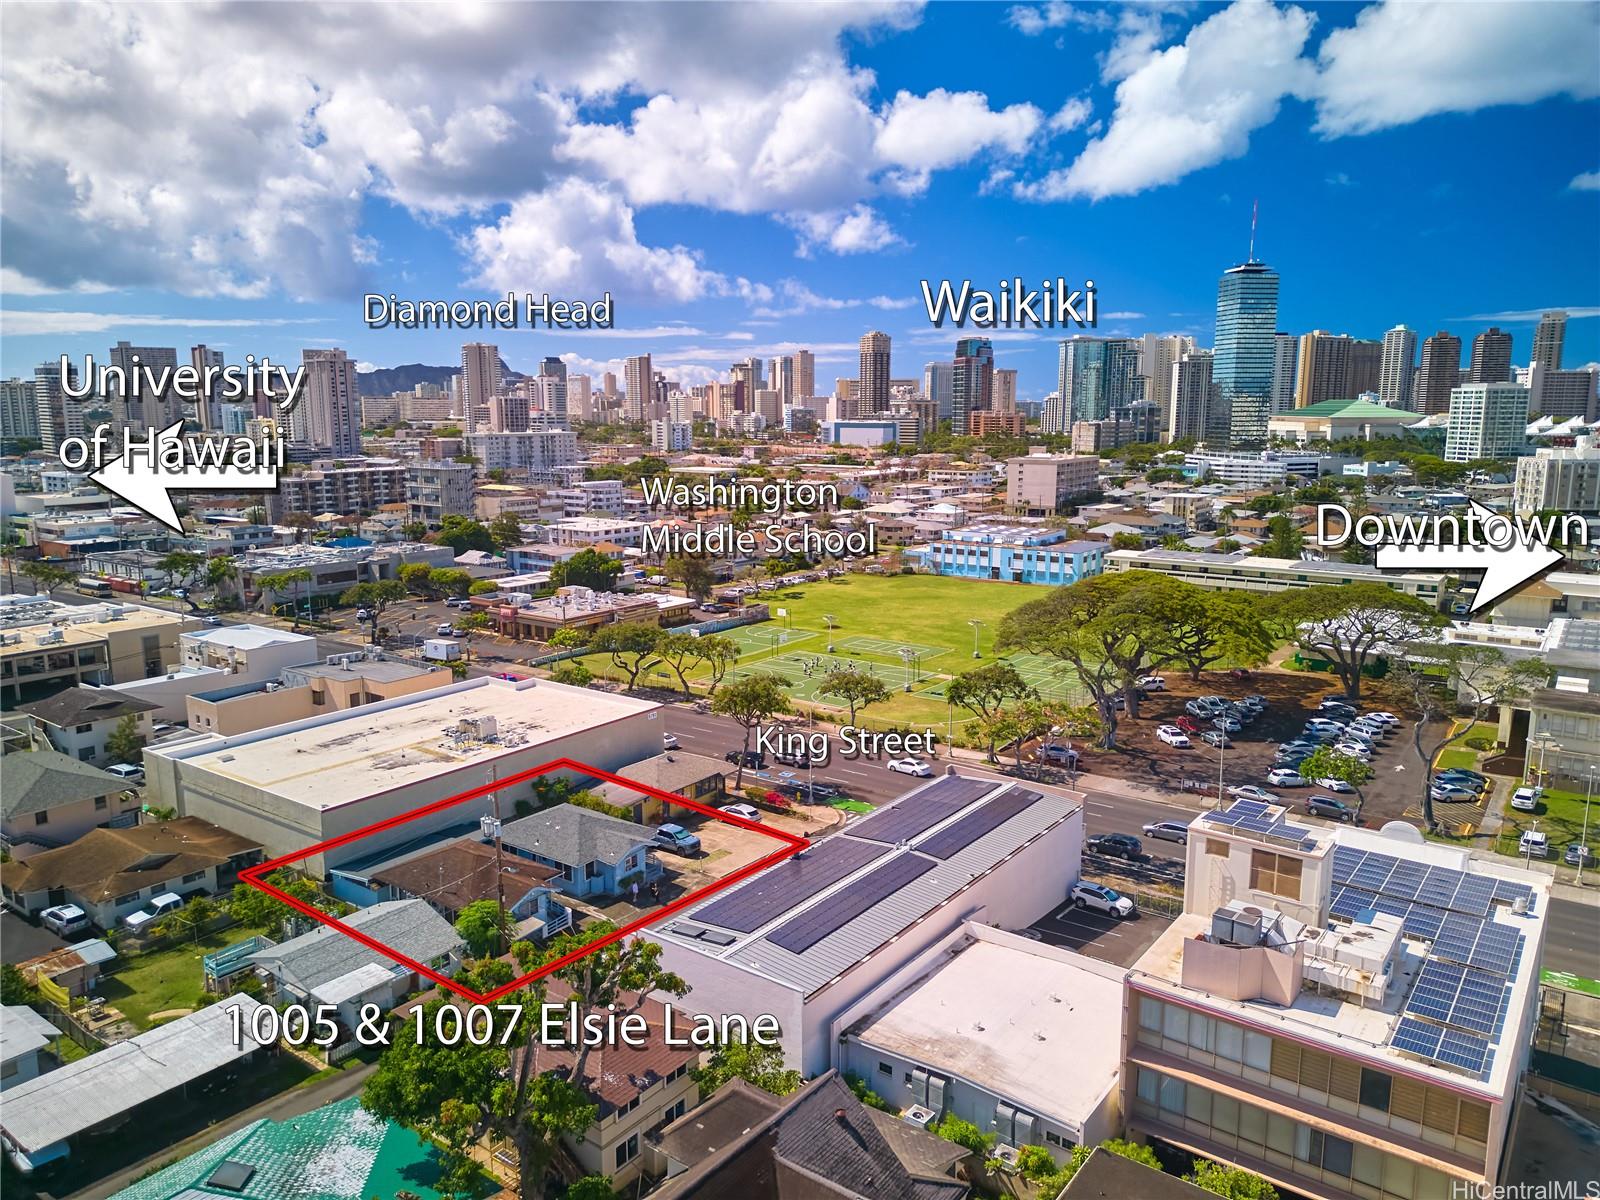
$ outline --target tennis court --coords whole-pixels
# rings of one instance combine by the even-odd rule
[[[909,650],[917,656],[925,659],[949,653],[950,648],[926,645],[912,642],[898,642],[875,637],[858,635],[849,637],[838,644],[847,650],[882,656],[886,658],[899,658],[901,650]]]

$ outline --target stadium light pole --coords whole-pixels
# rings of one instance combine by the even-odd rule
[[[827,623],[828,627],[828,641],[827,650],[830,654],[834,652],[833,635],[835,624],[835,617],[831,614],[824,614],[824,619]]]
[[[983,621],[976,619],[969,619],[967,623],[974,629],[974,647],[972,656],[975,660],[981,658],[979,644],[980,630],[984,623]]]

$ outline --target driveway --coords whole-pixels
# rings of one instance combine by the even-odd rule
[[[48,930],[30,923],[15,912],[7,910],[0,912],[0,960],[7,964],[20,963],[53,952],[66,946],[66,942]]]

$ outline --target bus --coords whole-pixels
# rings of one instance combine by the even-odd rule
[[[94,577],[79,577],[76,589],[78,593],[88,596],[109,598],[112,594],[112,588],[107,580]]]

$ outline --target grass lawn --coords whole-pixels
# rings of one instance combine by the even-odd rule
[[[1467,732],[1462,738],[1440,753],[1435,764],[1435,770],[1445,770],[1455,768],[1475,769],[1481,752],[1467,745],[1468,741],[1484,738],[1492,743],[1497,735],[1497,728],[1491,724],[1479,723]]]
[[[1502,853],[1516,855],[1522,830],[1536,827],[1548,836],[1551,859],[1559,860],[1569,843],[1579,841],[1583,833],[1585,802],[1584,793],[1547,789],[1534,812],[1521,812],[1510,808],[1507,800],[1498,849]],[[1596,796],[1589,813],[1588,843],[1592,850],[1600,834],[1600,796]]]
[[[121,960],[119,971],[103,978],[96,991],[141,1029],[150,1028],[152,1014],[172,1009],[193,1008],[204,987],[202,958],[263,931],[243,926],[235,926],[195,942]]]
[[[839,662],[874,668],[896,691],[892,699],[861,714],[861,723],[881,728],[892,724],[940,726],[946,724],[950,711],[942,695],[942,684],[954,675],[994,661],[994,641],[1001,619],[1014,608],[1050,593],[1049,587],[920,575],[885,576],[853,575],[761,594],[760,600],[773,612],[773,621],[729,632],[746,650],[735,671],[762,669],[765,662],[794,683],[796,698],[810,702],[822,672],[804,673],[805,660],[819,659],[822,671]],[[580,660],[596,677],[624,678],[605,655],[589,655]],[[903,691],[908,667],[895,650],[905,645],[919,652],[912,692]],[[675,688],[676,679],[664,665],[647,672],[640,682]],[[973,660],[974,632],[970,620],[983,622],[976,632],[982,659]],[[834,654],[828,654],[830,616]],[[770,636],[792,629],[784,641]]]

